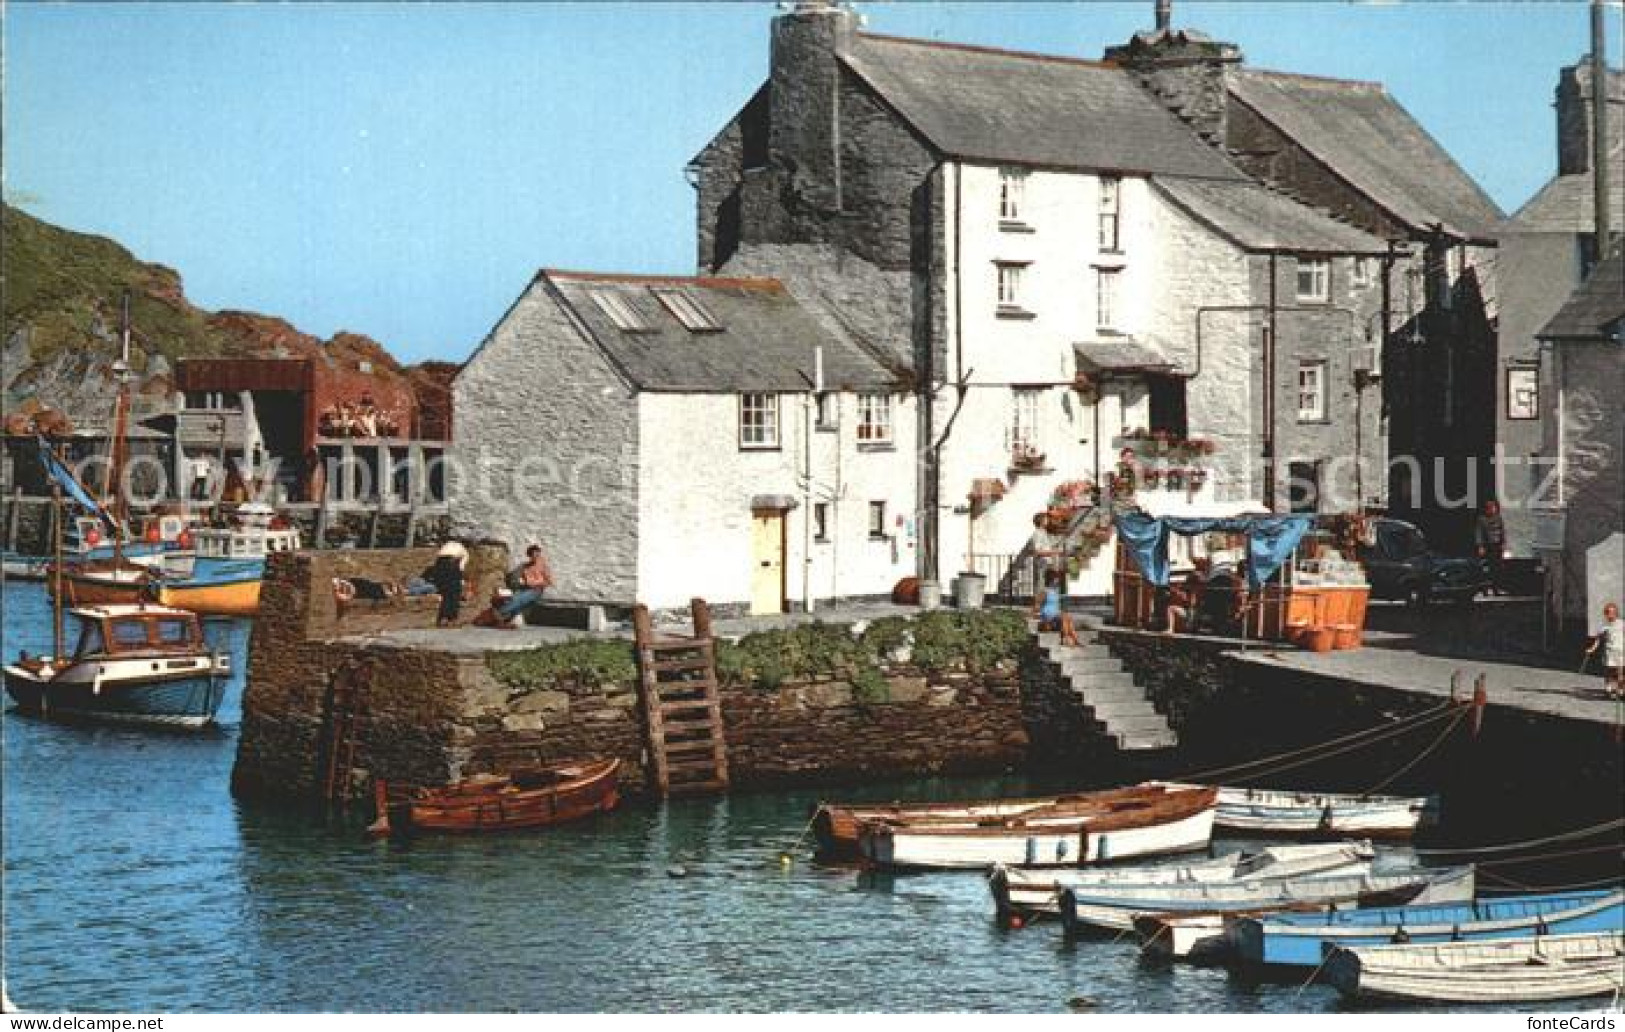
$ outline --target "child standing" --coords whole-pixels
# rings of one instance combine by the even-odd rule
[[[1612,601],[1603,606],[1603,625],[1587,650],[1588,657],[1602,647],[1605,689],[1610,696],[1618,697],[1625,696],[1625,620],[1621,619],[1618,605]]]

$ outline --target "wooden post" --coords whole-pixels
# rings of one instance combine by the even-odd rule
[[[640,647],[646,646],[653,638],[652,626],[649,612],[646,606],[640,603],[634,606],[632,616],[636,644]]]
[[[16,550],[20,527],[20,516],[23,494],[21,486],[16,486],[13,490],[10,509],[7,516],[5,543],[5,548],[12,551]]]
[[[377,542],[383,511],[383,503],[381,498],[373,511],[367,534],[366,547],[370,549],[377,547]]]
[[[387,781],[381,778],[375,778],[374,786],[375,819],[366,830],[368,835],[374,837],[388,837],[392,831],[389,813]]]
[[[404,536],[403,547],[410,548],[414,546],[419,515],[418,503],[414,494],[408,514]]]
[[[691,609],[694,637],[703,640],[710,639],[712,635],[711,615],[708,604],[701,598],[692,598],[691,603]]]

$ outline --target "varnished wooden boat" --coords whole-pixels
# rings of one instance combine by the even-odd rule
[[[418,830],[464,832],[510,830],[541,827],[575,820],[613,809],[619,802],[618,788],[619,758],[577,764],[552,766],[499,775],[481,775],[447,786],[419,789],[407,803],[407,817],[411,827]]]
[[[1030,867],[1071,867],[1142,856],[1206,849],[1210,842],[1216,789],[1174,790],[1156,786],[1101,793],[1016,816],[984,817],[974,822],[958,818],[919,819],[907,821],[873,820],[862,823],[858,847],[865,861],[880,867],[907,869],[978,869],[998,865]]]
[[[1397,1002],[1514,1003],[1575,999],[1621,992],[1625,987],[1625,937],[1618,931],[1567,935],[1549,935],[1490,941],[1441,942],[1423,945],[1394,945],[1332,949],[1325,964],[1325,978],[1347,997]]]

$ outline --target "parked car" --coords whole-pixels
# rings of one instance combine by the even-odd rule
[[[1373,520],[1373,543],[1360,545],[1359,554],[1374,598],[1403,600],[1418,607],[1435,600],[1468,602],[1491,586],[1486,564],[1474,558],[1444,556],[1432,551],[1420,529],[1409,523],[1389,517]]]

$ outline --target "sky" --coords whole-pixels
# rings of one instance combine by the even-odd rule
[[[258,4],[49,4],[15,0],[3,6],[3,181],[6,200],[58,226],[114,237],[141,258],[178,269],[194,304],[275,314],[322,338],[347,329],[377,338],[405,361],[466,358],[541,266],[690,275],[695,269],[694,196],[682,170],[766,76],[772,3]],[[1511,214],[1555,171],[1553,95],[1558,72],[1590,49],[1586,2],[1174,2],[1174,22],[1240,45],[1251,67],[1380,81]],[[1152,22],[1152,2],[916,2],[858,4],[871,32],[1094,57]],[[1621,8],[1611,8],[1609,53],[1619,64]]]

